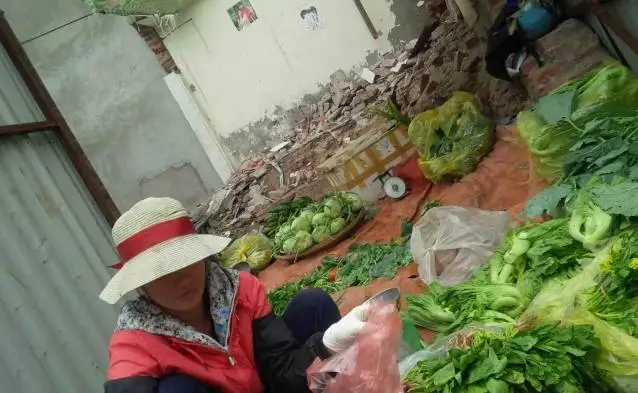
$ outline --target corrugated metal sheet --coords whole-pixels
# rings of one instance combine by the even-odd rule
[[[110,276],[104,266],[116,260],[107,225],[53,134],[42,133],[0,138],[0,391],[16,393],[72,393],[101,392],[107,365],[107,343],[116,320],[117,308],[99,301],[98,293]],[[0,46],[0,124],[42,120],[41,115],[9,61],[4,50]]]

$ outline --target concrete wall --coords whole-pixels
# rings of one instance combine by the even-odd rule
[[[239,32],[233,24],[227,11],[238,0],[201,0],[180,12],[177,29],[164,40],[187,81],[195,92],[196,98],[225,147],[238,160],[292,132],[297,115],[288,111],[303,99],[312,100],[310,96],[320,91],[320,86],[330,81],[330,76],[338,70],[358,73],[364,64],[377,62],[378,55],[390,51],[393,47],[416,37],[430,20],[426,9],[413,0],[362,0],[364,5],[380,35],[378,39],[373,38],[352,0],[295,0],[285,1],[251,0],[257,15],[257,20]],[[312,7],[317,11],[318,25],[313,28],[304,23],[300,13]]]
[[[124,210],[143,197],[154,195],[174,196],[190,206],[207,197],[210,192],[221,185],[221,181],[163,80],[165,73],[144,41],[123,17],[98,15],[91,15],[87,7],[79,0],[0,0],[0,8],[5,10],[7,18],[61,111],[119,208]],[[77,18],[81,19],[61,27]]]

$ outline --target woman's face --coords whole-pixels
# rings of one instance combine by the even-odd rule
[[[201,304],[205,288],[205,265],[204,260],[190,266],[160,278],[148,284],[143,287],[145,294],[155,303],[168,311],[183,312],[192,310]]]

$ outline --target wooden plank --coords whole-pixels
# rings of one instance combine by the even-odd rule
[[[40,122],[35,122],[19,124],[9,125],[0,125],[0,136],[18,135],[25,134],[33,132],[38,132],[50,130],[53,131],[58,131],[59,127],[58,127],[57,123],[49,121],[42,121]]]
[[[378,32],[363,5],[360,0],[353,0],[367,27],[371,34],[374,39],[378,39],[379,35]]]

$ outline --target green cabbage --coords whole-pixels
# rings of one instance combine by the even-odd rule
[[[299,215],[298,217],[308,221],[311,222],[315,214],[316,213],[311,210],[303,210]]]
[[[321,243],[331,238],[329,228],[326,226],[318,226],[316,227],[315,227],[312,233],[313,240],[317,243]]]
[[[324,214],[331,218],[336,218],[340,216],[343,207],[341,203],[335,198],[328,198],[323,202],[324,206]]]
[[[342,199],[352,210],[356,212],[360,211],[363,207],[364,203],[363,200],[359,194],[352,192],[343,192],[339,194]]]
[[[306,215],[298,217],[292,222],[291,226],[292,230],[297,233],[302,231],[309,232],[311,228],[311,222],[312,218],[309,219]]]
[[[325,213],[318,213],[313,216],[312,221],[312,226],[315,227],[319,227],[327,225],[329,223],[330,219]]]
[[[337,218],[332,221],[331,221],[329,229],[330,233],[330,234],[334,235],[339,233],[345,226],[346,222],[343,218]]]
[[[313,239],[311,234],[305,231],[300,231],[293,237],[286,240],[283,244],[282,250],[287,253],[293,253],[295,254],[300,253],[310,248],[314,243]]]

